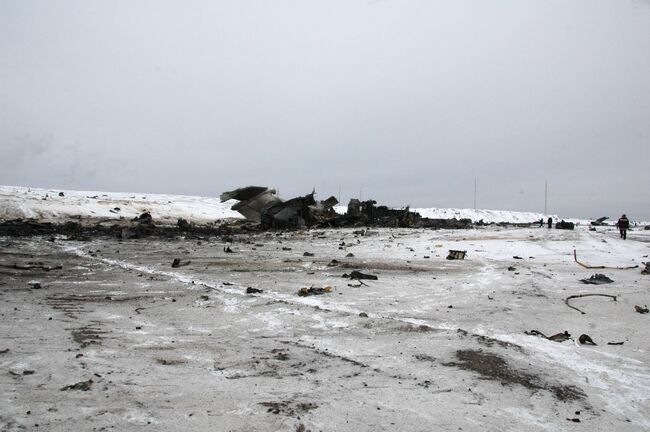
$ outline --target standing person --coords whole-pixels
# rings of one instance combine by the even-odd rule
[[[547,223],[548,223],[548,227],[549,229],[553,227],[552,226],[553,221],[552,217],[549,217]]]
[[[626,237],[626,233],[629,228],[629,221],[625,214],[623,214],[618,220],[617,225],[620,231],[620,235],[625,241]]]

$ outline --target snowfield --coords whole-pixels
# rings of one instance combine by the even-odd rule
[[[73,430],[320,431],[471,431],[650,431],[650,315],[636,312],[650,303],[650,276],[640,272],[650,253],[650,231],[633,228],[624,242],[613,227],[598,227],[595,232],[582,225],[573,230],[487,226],[464,230],[388,229],[329,229],[242,234],[226,237],[117,239],[99,236],[83,242],[65,237],[0,237],[0,366],[5,373],[0,391],[0,430]],[[85,212],[82,217],[120,218],[97,203],[103,195],[128,218],[146,209],[171,223],[188,215],[210,222],[208,203],[233,218],[217,199],[137,196],[132,203],[129,195],[43,191],[2,188],[3,212],[63,220]],[[601,272],[615,282],[604,285],[587,285],[579,281]],[[549,336],[567,331],[569,338],[561,343],[529,334],[534,330]],[[489,213],[518,223],[535,214]],[[330,288],[321,295],[300,297],[299,288]],[[377,276],[377,280],[344,278],[354,270]],[[449,249],[467,251],[465,260],[446,260]],[[597,345],[579,344],[581,334],[587,334]],[[574,262],[574,249],[580,262],[599,269],[588,269]],[[600,296],[566,298],[584,294],[605,294],[616,298]],[[177,257],[183,265],[171,268]]]

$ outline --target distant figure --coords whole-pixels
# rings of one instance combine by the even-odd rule
[[[539,223],[539,227],[543,227],[544,226],[544,222],[543,218],[540,218]]]
[[[624,213],[618,220],[617,225],[620,231],[620,235],[625,241],[626,237],[626,233],[629,228],[630,223],[628,219]]]
[[[547,225],[549,229],[553,227],[552,226],[553,221],[552,217],[549,217],[547,221]]]

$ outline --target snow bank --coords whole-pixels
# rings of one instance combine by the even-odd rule
[[[49,222],[64,222],[71,219],[126,219],[133,218],[146,211],[150,212],[156,222],[175,224],[179,217],[195,223],[206,223],[228,218],[243,218],[240,214],[229,209],[236,201],[220,203],[218,198],[175,195],[86,191],[58,190],[7,186],[0,186],[0,220],[23,219],[36,219]]]

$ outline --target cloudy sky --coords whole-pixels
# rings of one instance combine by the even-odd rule
[[[217,196],[223,191],[251,184],[277,187],[283,197],[306,194],[314,187],[321,198],[340,193],[343,201],[360,196],[395,206],[474,207],[474,178],[478,179],[478,208],[544,211],[544,179],[548,179],[548,210],[569,217],[617,216],[623,211],[633,218],[650,220],[650,2],[646,0],[463,0],[225,1],[62,1],[0,0],[0,184],[65,189],[174,193]]]

